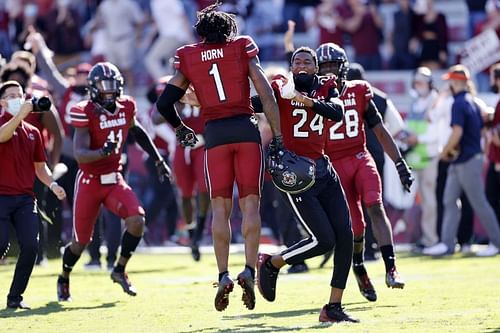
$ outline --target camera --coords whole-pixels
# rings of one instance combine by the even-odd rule
[[[31,102],[33,106],[33,112],[45,112],[50,110],[52,104],[49,98],[44,96],[42,97],[32,97]]]

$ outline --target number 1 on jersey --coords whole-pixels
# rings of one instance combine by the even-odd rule
[[[226,101],[226,97],[224,89],[220,75],[218,67],[216,63],[213,63],[211,68],[209,72],[210,75],[213,76],[215,83],[217,92],[219,99],[221,102]]]

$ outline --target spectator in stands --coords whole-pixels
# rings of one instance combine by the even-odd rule
[[[140,34],[144,20],[144,16],[140,8],[134,0],[103,0],[97,8],[96,19],[96,29],[103,28],[105,33],[106,38],[105,59],[118,67],[125,77],[125,83],[132,92],[134,88],[133,71],[133,65],[136,61],[137,39]]]
[[[485,21],[486,21],[487,17],[486,10],[486,6],[487,0],[466,0],[468,11],[468,39],[472,38],[478,30],[478,26]]]
[[[332,42],[342,46],[344,43],[344,34],[346,33],[342,28],[343,18],[349,15],[349,8],[340,0],[322,0],[318,6],[316,12],[316,23],[319,29],[319,44]]]
[[[415,10],[418,14],[415,19],[415,33],[414,38],[411,43],[411,51],[417,54],[417,61],[420,66],[425,66],[432,70],[443,68],[447,67],[448,57],[448,53],[447,49],[448,45],[448,29],[445,16],[436,10],[433,0],[420,0],[416,2]]]
[[[12,43],[10,37],[9,25],[10,23],[10,18],[8,8],[7,10],[5,1],[0,1],[0,54],[4,57],[9,58],[12,53]]]
[[[378,70],[382,68],[382,63],[381,56],[379,52],[379,47],[383,40],[382,27],[383,29],[383,21],[377,10],[375,3],[371,2],[367,4],[362,0],[348,0],[347,2],[352,13],[350,17],[345,20],[341,27],[350,34],[352,44],[355,54],[355,61],[363,66],[367,70]]]
[[[276,37],[273,33],[274,29],[280,24],[280,17],[276,13],[280,10],[273,0],[254,0],[252,9],[249,14],[245,23],[245,34],[251,35],[259,46],[259,56],[260,60],[265,61],[273,60],[274,49]]]
[[[469,92],[470,76],[468,69],[462,65],[455,65],[450,68],[447,74],[443,76],[443,80],[449,80],[450,88],[454,97],[451,122],[452,133],[439,158],[452,162],[448,170],[448,176],[445,189],[444,200],[445,207],[443,225],[441,233],[441,242],[431,247],[424,249],[423,253],[427,255],[448,255],[454,253],[456,232],[458,227],[460,211],[457,201],[463,189],[480,221],[487,233],[491,243],[487,248],[476,253],[479,256],[494,256],[499,253],[500,245],[500,228],[494,212],[486,197],[481,174],[483,164],[480,144],[483,121],[480,108]]]
[[[46,37],[48,47],[55,53],[54,58],[54,62],[57,64],[62,63],[71,59],[76,56],[77,58],[84,49],[83,39],[80,34],[80,30],[81,26],[78,12],[71,6],[71,0],[58,0],[53,7],[42,19],[42,32]]]
[[[413,35],[415,13],[412,8],[410,0],[398,0],[399,9],[394,14],[394,26],[389,38],[392,55],[390,61],[390,68],[398,70],[403,69],[411,69],[415,67],[415,55],[410,50],[410,41]]]
[[[173,68],[170,64],[170,60],[174,55],[176,49],[183,44],[186,44],[193,40],[192,31],[181,0],[173,0],[169,1],[159,0],[151,0],[151,13],[154,21],[154,25],[158,33],[158,36],[151,46],[144,59],[144,63],[150,75],[155,81],[167,74],[173,74],[168,71]]]
[[[486,180],[486,195],[489,202],[495,211],[497,219],[500,222],[500,99],[497,103],[494,116],[489,133],[490,140],[488,157],[489,161],[489,165]],[[491,87],[492,91],[500,97],[500,62],[491,67],[491,75],[490,77],[492,85]]]

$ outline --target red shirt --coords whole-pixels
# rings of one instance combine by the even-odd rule
[[[345,113],[343,121],[339,122],[327,121],[329,129],[329,133],[325,151],[332,160],[339,159],[359,153],[366,150],[366,140],[364,126],[364,121],[366,109],[368,104],[373,97],[373,93],[369,82],[358,80],[346,81],[340,95],[340,99],[343,101]]]
[[[327,133],[327,128],[323,117],[317,114],[310,108],[301,103],[287,99],[281,98],[280,94],[278,81],[282,81],[279,75],[271,84],[277,100],[280,112],[280,122],[283,138],[284,146],[298,155],[308,157],[315,160],[323,156],[325,144],[325,136]],[[319,86],[309,95],[313,98],[324,99],[329,96],[330,89],[337,87],[333,78],[320,78]]]
[[[117,100],[117,106],[115,112],[111,113],[102,108],[97,108],[93,102],[88,100],[76,104],[70,111],[71,123],[75,128],[88,128],[90,139],[90,145],[89,149],[94,150],[100,149],[108,139],[118,143],[115,152],[109,156],[93,162],[87,163],[79,163],[80,168],[83,172],[96,175],[105,174],[121,170],[120,158],[128,133],[129,128],[136,115],[136,103],[130,96],[124,96]]]
[[[202,116],[205,122],[216,119],[232,117],[242,114],[253,114],[250,101],[249,65],[249,60],[258,54],[258,47],[250,36],[240,36],[226,43],[214,44],[199,43],[183,46],[177,50],[174,61],[175,68],[181,71],[186,78],[192,83],[201,106]]]
[[[500,146],[495,145],[491,143],[489,148],[489,152],[488,157],[491,162],[496,163],[500,163]],[[500,126],[500,100],[496,105],[494,117],[492,125],[493,128]]]
[[[0,144],[0,154],[2,162],[0,164],[0,195],[19,195],[26,194],[33,195],[33,186],[36,175],[34,165],[35,162],[45,162],[46,158],[39,130],[35,127],[24,121],[22,121],[15,131],[11,139]],[[4,111],[0,116],[0,127],[13,117]]]

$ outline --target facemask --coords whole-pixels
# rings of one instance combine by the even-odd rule
[[[490,87],[491,92],[495,93],[495,94],[499,93],[499,89],[497,85],[495,84]]]
[[[21,107],[22,106],[24,102],[24,98],[13,98],[15,99],[11,99],[7,100],[7,112],[9,112],[12,116],[16,116],[20,111]]]
[[[430,90],[426,87],[415,87],[415,90],[419,97],[426,97],[429,93]]]
[[[294,75],[294,82],[296,87],[298,91],[310,91],[311,88],[314,81],[315,74],[296,74],[298,75]]]

